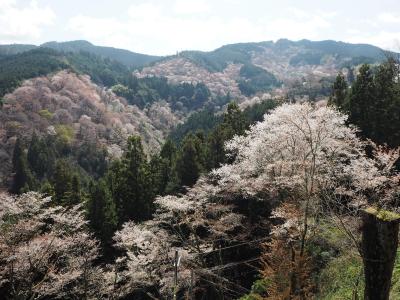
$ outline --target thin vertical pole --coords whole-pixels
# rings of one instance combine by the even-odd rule
[[[173,299],[175,300],[177,299],[177,295],[178,279],[178,250],[175,250],[174,267],[174,292]]]

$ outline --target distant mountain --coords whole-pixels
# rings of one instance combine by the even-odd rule
[[[162,57],[136,53],[127,50],[110,47],[96,46],[87,41],[81,40],[76,41],[60,42],[48,42],[41,45],[41,47],[45,47],[54,49],[59,51],[70,52],[76,52],[83,51],[95,54],[107,58],[115,60],[129,67],[139,67],[155,61],[160,59]]]
[[[0,45],[0,58],[5,56],[12,55],[28,51],[36,48],[38,46],[26,44],[11,44],[9,45]]]
[[[0,45],[0,146],[0,163],[11,160],[13,142],[21,133],[28,141],[33,129],[44,135],[53,129],[67,128],[76,136],[78,142],[92,138],[112,150],[123,148],[123,143],[130,134],[140,134],[148,149],[157,149],[175,126],[196,111],[206,108],[220,113],[228,102],[234,100],[244,107],[270,99],[316,100],[325,99],[331,92],[332,82],[339,71],[357,73],[358,66],[363,63],[378,63],[385,58],[384,51],[376,46],[328,41],[315,42],[307,40],[296,41],[279,40],[275,42],[242,43],[223,46],[211,52],[186,51],[167,57],[150,56],[116,48],[96,46],[86,41],[50,42],[40,46],[28,45]],[[10,165],[4,169],[10,170]]]
[[[330,40],[322,41],[312,41],[308,40],[292,41],[285,39],[281,39],[276,42],[268,41],[256,43],[241,43],[226,45],[210,52],[194,51],[182,51],[179,55],[186,58],[207,69],[215,72],[224,70],[229,62],[245,64],[252,62],[252,58],[267,51],[271,51],[277,55],[280,53],[284,55],[289,54],[293,64],[299,64],[318,65],[323,64],[322,59],[327,56],[332,56],[338,59],[345,60],[357,62],[364,60],[372,63],[380,61],[385,58],[384,51],[378,47],[366,44],[352,44]]]
[[[110,47],[96,46],[87,41],[81,40],[76,41],[60,42],[48,42],[39,46],[19,44],[0,45],[0,58],[5,56],[18,54],[41,47],[42,48],[50,48],[62,52],[85,52],[101,56],[101,57],[111,59],[123,64],[127,67],[140,67],[160,59],[162,57],[137,53],[127,50]]]
[[[173,56],[166,57],[143,68],[136,76],[163,76],[174,82],[204,82],[214,94],[229,94],[237,99],[273,91],[277,97],[301,97],[305,95],[315,99],[320,96],[327,96],[330,92],[330,87],[335,76],[340,71],[346,73],[356,71],[357,67],[364,63],[375,64],[385,59],[385,51],[375,46],[364,44],[353,44],[329,40],[323,41],[312,41],[308,40],[292,41],[285,39],[281,39],[275,42],[269,41],[254,43],[242,43],[226,45],[210,52],[196,51],[184,51]]]
[[[8,55],[4,57],[0,58],[0,97],[7,93],[11,92],[22,83],[23,80],[40,76],[64,69],[69,69],[81,74],[85,74],[90,75],[91,79],[97,84],[109,87],[122,81],[129,75],[129,71],[126,66],[114,60],[106,59],[100,56],[86,52],[62,52],[52,49],[44,47],[37,47],[31,50],[12,55]]]
[[[329,40],[323,41],[313,41],[307,40],[293,41],[282,39],[275,42],[269,41],[254,43],[240,43],[223,46],[211,52],[195,51],[184,51],[173,56],[161,57],[136,53],[126,50],[109,47],[96,46],[87,41],[52,42],[44,43],[38,47],[33,45],[0,45],[0,96],[18,86],[22,80],[67,68],[89,75],[96,84],[110,87],[118,83],[126,85],[126,78],[132,68],[136,68],[135,75],[139,77],[154,76],[167,78],[171,83],[178,84],[184,82],[205,83],[214,96],[231,96],[240,100],[274,90],[280,96],[286,96],[294,91],[298,94],[312,94],[314,98],[319,95],[325,96],[329,94],[332,78],[340,71],[348,72],[363,63],[378,63],[386,57],[383,49],[367,44],[353,44]]]

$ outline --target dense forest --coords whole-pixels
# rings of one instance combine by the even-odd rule
[[[104,106],[96,111],[94,102],[67,102],[75,111],[84,110],[84,115],[79,115],[79,124],[98,119],[104,121],[102,137],[94,130],[85,135],[71,120],[33,129],[31,135],[13,130],[12,170],[6,191],[0,193],[0,295],[6,299],[236,299],[247,300],[270,299],[398,299],[400,295],[400,253],[398,249],[400,177],[400,78],[399,60],[392,56],[380,64],[377,49],[365,46],[355,49],[342,43],[279,40],[276,44],[271,42],[228,45],[211,52],[188,51],[178,54],[213,72],[223,72],[231,62],[238,63],[236,84],[243,98],[213,92],[206,83],[194,81],[175,81],[163,76],[138,76],[129,65],[77,48],[75,44],[52,45],[56,50],[43,47],[8,53],[0,58],[0,95],[6,97],[27,79],[51,74],[66,69],[71,73],[88,75],[97,85],[88,94]],[[285,85],[273,72],[253,63],[251,53],[261,53],[264,48],[295,47],[309,47],[312,52],[293,54],[288,65],[292,67],[321,64],[328,52],[335,48],[336,58],[353,56],[338,74],[332,86],[323,80],[317,94],[329,94],[329,99],[318,101],[313,97],[297,101],[292,93],[274,98],[267,92]],[[104,136],[115,127],[117,111],[126,103],[127,114],[133,114],[134,108],[144,114],[161,101],[185,121],[168,130],[160,149],[147,149],[141,135],[131,135],[121,145],[122,153],[111,157]],[[41,108],[36,115],[53,121],[53,112]],[[359,64],[361,55],[367,53],[370,64]],[[57,83],[39,89],[58,89]],[[18,121],[27,118],[17,111]],[[5,105],[12,111],[11,99]]]

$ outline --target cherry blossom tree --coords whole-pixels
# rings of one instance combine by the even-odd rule
[[[44,198],[39,194],[31,192],[17,197],[1,194],[0,199],[0,288],[4,291],[4,295],[14,299],[27,299],[48,297],[53,298],[70,298],[97,299],[102,293],[102,278],[103,274],[100,268],[94,266],[94,261],[98,258],[99,250],[98,243],[86,229],[86,222],[83,215],[83,211],[80,206],[69,208],[50,205],[50,197]]]

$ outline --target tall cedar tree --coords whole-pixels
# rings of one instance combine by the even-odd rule
[[[192,186],[196,182],[200,175],[203,170],[204,148],[202,144],[202,140],[196,135],[191,133],[186,136],[182,142],[181,149],[178,160],[177,165],[177,169],[179,181],[181,186]]]
[[[31,170],[34,172],[38,179],[43,179],[46,175],[49,176],[52,172],[54,167],[55,159],[55,149],[54,140],[48,138],[48,144],[45,139],[38,137],[35,131],[32,136],[30,144],[28,150],[27,157]]]
[[[21,140],[18,138],[16,141],[13,154],[12,162],[13,166],[14,174],[11,190],[11,192],[18,194],[28,191],[34,188],[34,179],[29,168],[29,167],[25,151],[24,151]]]
[[[349,114],[349,122],[358,126],[361,130],[361,136],[368,138],[379,144],[386,144],[390,147],[396,147],[400,146],[400,103],[399,62],[390,58],[374,70],[368,65],[361,66],[357,77],[349,90],[347,87],[347,94],[344,91],[345,84],[341,75],[339,74],[333,88],[333,95],[331,102]],[[344,103],[342,102],[344,93],[346,95]]]
[[[72,187],[72,173],[69,165],[67,161],[60,159],[56,163],[53,181],[55,201],[59,204],[69,204],[70,199],[70,195]]]
[[[113,234],[116,228],[118,222],[117,217],[116,207],[110,192],[106,183],[102,178],[96,183],[91,183],[89,188],[88,215],[90,226],[93,230],[98,238],[104,243],[110,242]]]
[[[153,210],[153,205],[154,191],[151,182],[151,176],[147,159],[142,146],[140,136],[129,137],[127,150],[121,162],[111,167],[109,179],[114,198],[116,202],[118,213],[118,219],[120,224],[129,220],[142,221],[150,218]]]
[[[346,99],[347,90],[348,86],[343,74],[339,73],[337,76],[332,88],[332,94],[329,99],[329,104],[334,105],[335,105],[340,108],[344,108],[345,103]]]
[[[171,140],[167,140],[163,146],[160,152],[160,156],[162,160],[162,167],[161,171],[162,173],[161,177],[163,192],[165,194],[169,194],[177,190],[179,184],[176,170],[177,156],[177,150],[175,144]]]
[[[372,71],[368,65],[363,65],[360,69],[357,78],[352,87],[347,106],[349,111],[349,120],[350,122],[359,126],[363,132],[364,136],[370,137],[373,133],[375,125],[373,121],[373,116],[375,113],[375,103],[376,99],[375,92],[373,75]]]
[[[226,155],[226,152],[224,146],[225,142],[231,139],[235,135],[243,135],[245,131],[246,127],[246,121],[243,113],[235,102],[231,102],[228,106],[227,111],[224,115],[223,122],[216,127],[208,136],[208,144],[207,155],[208,159],[207,164],[209,170],[216,168],[229,161]]]

